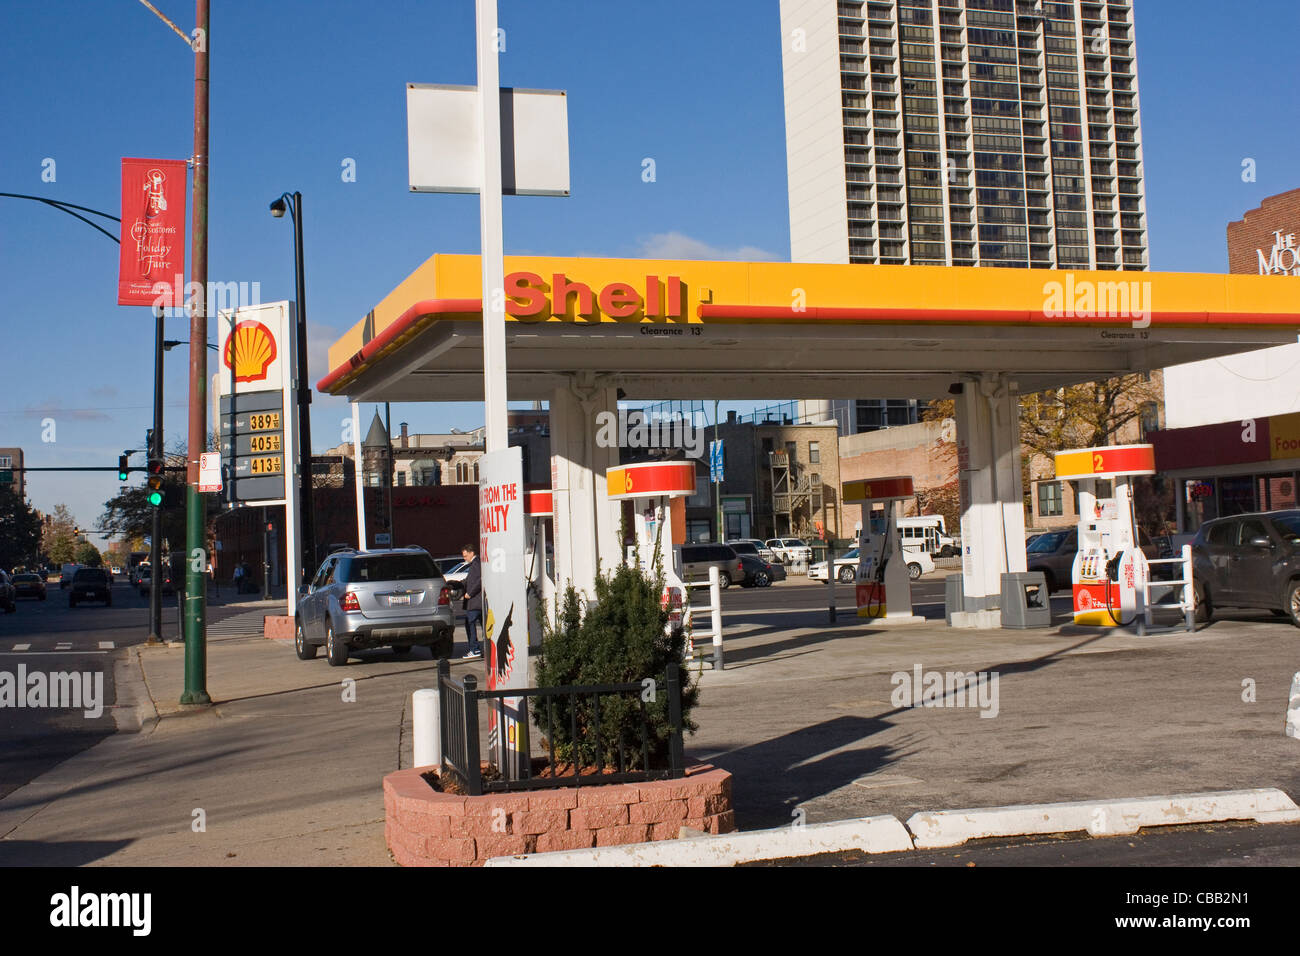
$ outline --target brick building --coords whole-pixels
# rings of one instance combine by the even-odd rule
[[[1245,213],[1242,219],[1228,224],[1227,233],[1229,272],[1236,274],[1284,275],[1300,276],[1300,249],[1296,240],[1300,233],[1300,188],[1263,199],[1260,206]]]
[[[915,491],[921,495],[939,490],[957,481],[956,427],[953,418],[940,421],[929,421],[838,438],[841,482],[902,475],[912,477]],[[840,536],[851,536],[861,520],[861,504],[846,504],[843,508]],[[903,514],[918,515],[918,502],[913,500],[904,504]]]

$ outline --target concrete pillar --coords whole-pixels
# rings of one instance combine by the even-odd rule
[[[953,614],[953,627],[1000,627],[1001,574],[1026,571],[1025,537],[1018,408],[1015,384],[1002,376],[985,376],[965,381],[962,394],[955,396],[959,478],[963,513],[961,522],[964,602],[963,612]]]
[[[554,509],[553,528],[556,589],[561,595],[570,583],[589,598],[594,598],[597,572],[607,573],[623,559],[619,536],[620,505],[608,499],[605,483],[606,469],[618,463],[618,447],[601,448],[596,444],[597,415],[603,412],[617,415],[616,389],[573,377],[568,385],[556,389],[550,398],[550,431]]]

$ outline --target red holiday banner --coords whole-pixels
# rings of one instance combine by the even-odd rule
[[[158,303],[169,307],[183,305],[186,225],[187,161],[123,158],[122,165],[121,219],[118,305],[152,305]]]

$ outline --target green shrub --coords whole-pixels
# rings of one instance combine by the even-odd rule
[[[626,769],[642,769],[642,709],[644,705],[651,768],[667,767],[671,734],[666,677],[668,664],[678,664],[681,693],[682,731],[691,734],[698,728],[689,718],[700,691],[684,665],[685,637],[680,628],[667,635],[668,610],[661,608],[662,579],[648,577],[640,569],[619,565],[612,574],[596,578],[596,602],[585,607],[578,592],[570,586],[559,601],[556,625],[547,623],[536,672],[538,687],[639,683],[650,677],[655,681],[654,700],[641,701],[642,694],[602,695],[599,699],[599,734],[595,734],[596,714],[592,697],[579,697],[573,705],[567,697],[541,698],[533,700],[533,720],[544,736],[548,731],[548,707],[553,721],[549,726],[558,761],[591,768],[598,760],[617,769],[621,745]],[[570,722],[576,717],[580,744],[575,755]]]

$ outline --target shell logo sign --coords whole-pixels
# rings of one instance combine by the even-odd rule
[[[223,362],[233,373],[234,383],[264,381],[270,366],[276,358],[277,350],[274,336],[267,326],[260,322],[251,320],[238,323],[227,337],[223,350]]]

